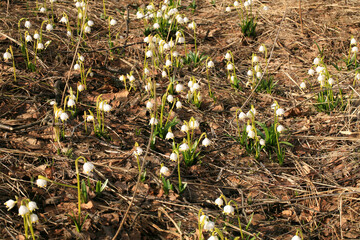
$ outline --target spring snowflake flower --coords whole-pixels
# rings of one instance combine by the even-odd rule
[[[244,112],[241,112],[238,117],[239,117],[239,120],[245,120],[247,116],[246,115]]]
[[[326,78],[324,74],[320,74],[317,79],[319,83],[323,85],[323,81],[324,82]]]
[[[16,202],[16,201],[9,199],[11,200],[6,201],[4,204],[9,212],[9,210],[10,210],[15,206]]]
[[[184,132],[188,132],[189,130],[188,126],[184,124],[184,125],[181,126],[181,131]]]
[[[138,11],[136,14],[137,19],[140,19],[144,17],[144,14],[142,12]]]
[[[175,91],[178,92],[178,93],[183,91],[184,89],[184,85],[181,84],[177,84],[175,87]]]
[[[165,63],[166,67],[169,67],[173,64],[172,63],[169,59],[165,61],[167,62]]]
[[[317,66],[316,69],[316,71],[318,74],[323,72],[325,68],[320,66]]]
[[[265,46],[263,45],[262,44],[259,48],[259,52],[263,52],[261,53],[265,52]]]
[[[77,8],[80,8],[81,6],[81,2],[78,2],[78,0],[75,4],[76,9]]]
[[[37,45],[37,49],[40,50],[44,49],[44,45],[42,43],[38,43]]]
[[[92,115],[88,115],[86,119],[87,123],[88,122],[94,121],[94,116]]]
[[[191,120],[189,123],[189,128],[193,130],[196,129],[200,128],[199,127],[199,122],[196,120]]]
[[[19,210],[19,215],[23,217],[28,213],[29,213],[29,209],[24,205],[22,205],[20,206],[18,212]]]
[[[261,72],[257,72],[256,75],[257,78],[260,79],[262,75],[262,73]]]
[[[45,188],[47,185],[47,181],[43,179],[38,179],[37,178],[36,185],[41,188]]]
[[[237,1],[235,1],[233,5],[236,7],[240,6],[240,3]]]
[[[149,125],[157,125],[158,124],[158,120],[156,118],[152,117],[150,120]]]
[[[209,220],[209,217],[208,216],[203,214],[203,215],[200,216],[199,221],[202,225],[203,224]]]
[[[149,58],[151,58],[153,55],[152,51],[150,50],[149,49],[146,53],[146,57]]]
[[[106,112],[110,112],[112,108],[112,106],[106,103],[104,103],[103,107],[103,111]]]
[[[208,69],[209,68],[213,68],[214,66],[214,62],[210,60],[207,64]]]
[[[215,225],[215,223],[211,221],[205,221],[203,229],[206,231],[212,231],[214,229]]]
[[[91,162],[85,162],[83,166],[83,172],[88,175],[93,171],[95,167],[94,166]]]
[[[74,70],[78,71],[79,69],[80,71],[80,65],[79,64],[75,64],[74,66]]]
[[[320,60],[317,56],[313,61],[314,66],[315,65],[318,65],[320,62]]]
[[[233,71],[233,67],[234,68],[232,63],[229,63],[227,66],[227,70],[231,71],[232,69]]]
[[[189,21],[189,19],[185,16],[183,19],[184,23],[188,23]]]
[[[33,36],[33,38],[37,40],[40,39],[40,35],[36,32]]]
[[[255,72],[260,72],[261,70],[260,66],[257,64],[254,68]]]
[[[193,20],[193,22],[189,23],[188,26],[189,29],[195,29],[196,28],[196,24]]]
[[[259,57],[255,55],[254,55],[252,59],[252,62],[255,63],[259,62]]]
[[[40,13],[45,13],[46,12],[46,8],[42,7],[39,9]]]
[[[225,11],[227,12],[231,12],[231,8],[229,7],[230,6],[226,7]]]
[[[285,131],[285,127],[281,125],[278,125],[277,127],[277,131],[280,133],[284,132]]]
[[[129,80],[130,82],[134,82],[135,80],[135,78],[132,74],[130,77],[129,75]]]
[[[150,110],[153,108],[153,103],[149,101],[146,103],[146,108]]]
[[[220,239],[216,236],[213,235],[209,237],[208,240],[218,240]]]
[[[90,27],[94,26],[94,22],[91,20],[90,19],[87,23],[88,26]]]
[[[184,152],[189,150],[189,147],[187,143],[184,143],[179,146],[179,151]]]
[[[223,199],[219,197],[219,199],[218,197],[215,201],[215,205],[219,206],[220,208],[224,203]]]
[[[30,221],[31,223],[35,223],[39,221],[39,219],[37,215],[33,213],[30,215]]]
[[[276,110],[276,115],[278,116],[280,116],[284,115],[285,112],[284,109],[280,108]]]
[[[178,157],[176,153],[172,152],[174,153],[171,153],[169,158],[171,159],[169,160],[176,161],[177,161]]]
[[[260,139],[259,142],[259,143],[261,146],[265,146],[265,140],[264,139]]]
[[[173,139],[174,139],[174,134],[172,132],[168,132],[165,137],[166,140]]]
[[[170,172],[169,168],[165,167],[167,166],[162,166],[160,170],[160,174],[164,175],[165,176],[170,176],[171,172]]]
[[[351,38],[350,44],[353,45],[355,45],[357,42],[355,38]]]
[[[179,37],[178,39],[178,43],[181,43],[179,44],[185,43],[185,38],[183,37]]]
[[[29,29],[31,26],[31,22],[29,21],[25,21],[24,26]]]
[[[301,82],[300,87],[300,89],[305,89],[306,87],[306,83],[305,82]]]
[[[182,108],[182,103],[179,101],[177,101],[176,104],[176,108],[178,109]]]
[[[255,137],[255,132],[252,130],[251,129],[248,133],[248,137],[252,139],[256,138]]]
[[[28,42],[31,42],[33,40],[31,36],[32,35],[27,35],[25,39],[27,43]]]
[[[80,62],[84,62],[85,58],[84,60],[84,56],[80,55],[78,59],[79,59]]]
[[[354,46],[356,47],[352,47],[351,52],[356,53],[359,51],[358,47]]]
[[[9,52],[5,52],[3,55],[4,60],[6,61],[11,59],[12,57],[11,53]]]
[[[110,25],[113,26],[114,26],[118,23],[117,22],[115,19],[111,19],[110,21]]]
[[[59,22],[65,24],[67,24],[68,21],[66,17],[64,15],[60,20]]]
[[[46,30],[50,32],[51,31],[53,30],[53,25],[49,23],[49,24],[46,25]]]
[[[76,105],[75,101],[73,99],[69,99],[67,103],[67,106],[71,108],[72,107]]]
[[[32,201],[31,200],[28,204],[28,208],[31,212],[35,210],[36,209],[38,209],[36,202]]]
[[[331,85],[332,86],[335,82],[333,78],[329,78],[328,81],[329,85]]]
[[[313,76],[315,72],[311,67],[308,71],[308,75]]]
[[[232,58],[230,53],[226,53],[225,58],[226,60],[230,61],[231,59]]]
[[[162,76],[163,78],[167,77],[167,73],[164,69],[162,72]]]
[[[142,148],[138,146],[138,148],[137,146],[134,152],[135,155],[138,156],[142,155],[143,153],[143,149]]]
[[[61,113],[60,117],[61,121],[67,121],[69,118],[68,114],[64,112],[62,113]]]
[[[90,26],[86,26],[84,30],[85,33],[90,33],[91,31],[91,27]]]
[[[298,235],[294,235],[296,236],[293,236],[291,240],[301,240],[301,239]]]
[[[223,213],[229,215],[233,215],[234,213],[234,207],[233,207],[230,205],[226,205],[224,208]]]
[[[170,103],[171,103],[175,100],[174,99],[173,95],[168,95],[167,97],[167,101]]]
[[[83,84],[79,84],[77,88],[79,92],[82,92],[85,88]]]
[[[206,138],[202,141],[202,145],[206,147],[210,145],[211,143],[211,141],[207,138]]]
[[[71,31],[67,31],[67,36],[70,37],[72,36],[72,32]],[[85,29],[86,29],[86,28],[85,27]]]
[[[155,23],[153,26],[154,29],[159,29],[160,27],[159,23]]]

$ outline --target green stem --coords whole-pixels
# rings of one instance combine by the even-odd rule
[[[14,78],[15,83],[16,81],[16,74],[15,61],[13,53],[12,48],[13,47],[9,46],[9,50],[10,50],[12,56],[13,64]]]

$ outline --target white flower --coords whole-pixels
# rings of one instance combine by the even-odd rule
[[[172,40],[171,39],[168,43],[170,48],[173,48],[175,45],[174,41]]]
[[[308,75],[313,76],[315,72],[311,67],[308,71]]]
[[[200,85],[199,84],[195,82],[192,87],[194,90],[198,90],[200,87]]]
[[[41,188],[45,188],[47,185],[47,181],[43,179],[38,179],[37,178],[36,185]]]
[[[181,131],[184,132],[188,132],[189,130],[188,126],[184,124],[184,125],[181,126]]]
[[[81,54],[78,59],[79,59],[80,62],[84,62],[84,58]]]
[[[208,240],[218,240],[220,239],[216,236],[213,235],[209,237]]]
[[[24,26],[29,29],[31,26],[31,25],[30,21],[25,21]]]
[[[4,60],[6,61],[12,58],[12,56],[10,52],[5,52],[3,55]]]
[[[79,92],[82,92],[85,88],[83,84],[79,84],[77,88]]]
[[[213,68],[214,66],[214,62],[210,60],[207,65],[208,68]]]
[[[167,73],[164,69],[162,72],[162,76],[163,78],[167,77]]]
[[[224,208],[223,212],[225,213],[223,214],[232,215],[234,214],[234,207],[233,207],[230,205],[226,205]]]
[[[233,70],[233,64],[231,63],[230,62],[227,66],[227,70],[231,70],[229,71]]]
[[[149,101],[146,103],[146,108],[150,110],[153,108],[153,103]]]
[[[268,6],[264,6],[263,9],[264,11],[268,11],[269,9],[269,7]]]
[[[180,54],[176,51],[175,51],[172,53],[173,57],[177,58],[179,55]]]
[[[255,63],[259,62],[259,57],[255,55],[254,55],[252,59],[252,62]]]
[[[320,66],[317,66],[316,68],[316,72],[319,73],[323,72],[325,68]]]
[[[149,124],[152,125],[157,125],[158,124],[158,120],[156,118],[152,117],[150,120]]]
[[[167,97],[167,101],[170,103],[171,103],[175,100],[174,99],[173,95],[168,95]]]
[[[15,206],[16,202],[16,201],[9,199],[11,200],[9,200],[4,203],[8,211],[9,210],[10,210]]]
[[[91,162],[85,162],[83,166],[83,172],[88,175],[89,175],[89,173],[93,171],[95,167],[94,166]]]
[[[62,114],[61,112],[60,118],[63,122],[64,121],[68,120],[69,117],[67,113],[63,112]]]
[[[296,236],[293,236],[291,240],[301,240],[301,239],[298,235],[294,235]]]
[[[46,25],[46,30],[48,31],[52,31],[53,29],[53,25],[49,23],[49,24]]]
[[[103,107],[103,111],[106,112],[110,112],[112,108],[112,106],[106,103],[104,103]]]
[[[356,81],[357,80],[360,80],[360,73],[357,73],[355,76]]]
[[[77,8],[80,8],[81,6],[81,2],[78,2],[78,0],[75,4],[76,9]]]
[[[140,19],[144,17],[143,13],[139,11],[136,13],[137,19]]]
[[[246,132],[248,132],[252,130],[252,125],[248,124],[246,127]]]
[[[203,229],[206,231],[212,231],[214,229],[215,225],[215,223],[211,221],[205,221]]]
[[[189,21],[189,19],[185,16],[183,19],[184,23],[188,23]]]
[[[40,39],[40,35],[37,33],[36,32],[33,36],[33,38],[37,40],[38,39]]]
[[[180,92],[184,90],[184,85],[180,84],[177,84],[175,87],[175,91],[178,92]]]
[[[150,50],[149,49],[146,53],[146,57],[149,58],[151,58],[153,55],[152,51]]]
[[[45,13],[46,12],[46,8],[42,7],[41,7],[39,11],[41,12],[39,13]]]
[[[256,72],[260,72],[261,70],[260,65],[257,64],[254,68],[254,69]]]
[[[35,223],[39,221],[39,219],[37,215],[33,213],[30,215],[30,221],[31,223]]]
[[[160,27],[159,23],[155,23],[153,26],[154,29],[159,29]]]
[[[245,2],[244,3],[244,7],[246,8],[251,4],[247,1]]]
[[[176,108],[178,109],[182,108],[182,103],[179,101],[177,101],[176,104]]]
[[[44,49],[44,45],[42,43],[38,43],[37,45],[37,49],[41,50]]]
[[[69,99],[67,103],[68,108],[69,107],[72,107],[76,105],[75,101],[73,99]]]
[[[60,20],[59,22],[62,23],[67,24],[68,21],[66,17],[64,15]]]
[[[169,44],[168,43],[164,43],[163,48],[165,50],[169,50],[170,48]]]
[[[226,7],[225,11],[227,12],[231,12],[231,8],[229,7],[230,6]]]
[[[204,215],[200,216],[199,220],[201,224],[203,224],[209,220],[209,217],[208,216],[203,214]]]
[[[285,112],[284,109],[280,108],[276,110],[276,115],[278,116],[280,116],[284,115]]]
[[[35,210],[36,209],[38,209],[36,202],[32,201],[31,200],[28,204],[28,208],[31,212]]]
[[[219,197],[219,199],[218,197],[215,201],[215,205],[219,206],[220,208],[224,203],[223,199]]]
[[[171,172],[170,172],[169,168],[165,167],[167,166],[162,166],[160,170],[160,174],[164,175],[165,176],[170,176]]]
[[[335,82],[333,78],[329,78],[328,81],[328,83],[332,86]]]
[[[265,52],[265,46],[263,45],[262,44],[259,48],[259,52],[263,52],[261,53]]]
[[[257,78],[260,79],[262,75],[262,73],[261,72],[257,72],[256,75]]]
[[[229,61],[232,59],[230,58],[232,58],[230,53],[228,51],[225,56],[225,59]]]
[[[199,128],[199,122],[197,120],[193,120],[193,119],[189,121],[189,128],[193,130]]]
[[[86,26],[84,30],[85,33],[90,33],[91,31],[91,27],[90,26]]]
[[[179,151],[184,152],[190,149],[189,148],[189,147],[187,143],[184,143],[179,146]]]
[[[248,137],[252,139],[254,139],[255,135],[255,132],[252,130],[251,129],[248,133]]]
[[[75,71],[80,70],[80,65],[79,64],[75,64],[74,66],[74,70],[77,70]]]
[[[113,26],[117,24],[117,21],[115,19],[111,19],[110,21],[110,25]]]
[[[178,43],[185,43],[185,38],[183,37],[179,37],[178,39]]]
[[[72,36],[72,32],[71,31],[67,31],[67,36],[70,37]],[[86,28],[85,27],[85,29],[86,29]],[[90,28],[90,30],[91,30],[91,29]]]
[[[305,89],[306,87],[306,83],[304,82],[303,81],[300,85],[300,89]]]
[[[177,161],[178,157],[176,153],[172,152],[174,153],[171,153],[169,158],[171,159],[169,160],[176,161]]]
[[[25,214],[29,213],[29,209],[24,205],[21,205],[19,208],[19,215],[23,216],[23,218]]]
[[[166,135],[165,139],[169,140],[167,139],[173,139],[174,138],[174,134],[172,132],[168,132]]]
[[[314,66],[315,65],[318,65],[320,62],[320,60],[317,56],[313,61]]]
[[[137,148],[136,146],[136,150],[134,152],[135,155],[139,156],[143,154],[143,149],[142,148],[138,146]]]
[[[325,76],[324,74],[320,74],[317,79],[321,85],[322,83],[323,85],[323,81],[324,82],[326,77]]]
[[[356,47],[352,47],[351,52],[356,53],[359,51],[358,47],[354,46]]]
[[[202,145],[206,147],[210,145],[211,143],[211,141],[207,138],[206,138],[202,141]]]
[[[86,119],[87,123],[88,122],[94,121],[94,116],[92,115],[88,115]]]
[[[129,80],[130,82],[134,82],[135,80],[135,78],[132,74],[130,77],[129,75]]]
[[[238,7],[240,5],[238,1],[235,1],[234,4],[235,7]]]
[[[31,42],[33,40],[31,36],[32,35],[27,35],[25,39],[27,43],[28,42]]]
[[[245,120],[247,116],[246,115],[244,112],[241,112],[238,117],[239,117],[239,120]]]
[[[165,61],[167,62],[164,64],[168,67],[172,65],[172,63],[169,59]]]
[[[151,11],[152,10],[154,10],[154,6],[152,5],[148,5],[146,8]]]
[[[94,22],[91,20],[90,19],[87,23],[88,26],[91,27],[94,25]]]
[[[281,132],[285,131],[285,127],[281,125],[279,125],[277,126],[277,130],[279,133],[283,133]]]
[[[357,42],[355,38],[351,38],[351,42],[350,43],[351,45],[355,45]]]
[[[260,139],[259,143],[261,146],[265,146],[265,140],[264,139]]]
[[[193,29],[197,28],[196,27],[196,23],[194,21],[188,24],[188,28]]]

